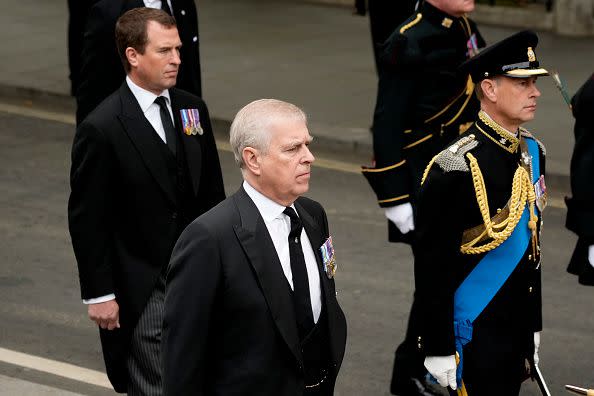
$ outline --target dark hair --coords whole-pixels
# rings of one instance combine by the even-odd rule
[[[117,21],[115,29],[115,37],[117,50],[127,74],[130,70],[130,65],[126,56],[126,50],[129,46],[143,55],[148,41],[147,26],[149,21],[153,21],[167,28],[176,27],[176,21],[172,16],[159,9],[143,7],[130,10],[123,14]]]

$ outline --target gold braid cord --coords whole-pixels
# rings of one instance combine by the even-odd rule
[[[436,160],[438,158],[439,154],[436,154],[431,160],[426,167],[422,176],[421,185],[423,185],[425,181],[432,166]]]
[[[466,254],[478,254],[487,252],[496,248],[504,242],[511,234],[517,225],[522,215],[526,204],[530,205],[530,216],[529,227],[532,233],[532,248],[534,254],[537,246],[536,233],[536,224],[537,218],[534,211],[535,199],[535,194],[531,180],[531,176],[527,170],[520,165],[513,176],[511,197],[509,203],[509,216],[496,225],[492,222],[489,209],[486,189],[483,177],[476,158],[470,153],[466,153],[466,157],[468,158],[478,205],[484,223],[485,231],[475,239],[467,243],[463,244],[460,248],[461,253]],[[480,246],[476,246],[481,239],[486,233],[490,239],[489,242]]]

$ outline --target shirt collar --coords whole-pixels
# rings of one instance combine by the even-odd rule
[[[161,4],[160,6],[161,1],[159,0],[143,0],[145,7],[150,8],[160,8]],[[159,3],[158,5],[156,4]]]
[[[265,222],[269,222],[277,218],[282,218],[281,216],[286,207],[275,202],[258,191],[253,187],[244,179],[243,186],[244,189],[248,195],[252,200],[258,209]],[[294,203],[290,206],[294,209]]]
[[[173,8],[171,2],[167,0],[143,0],[145,7],[150,8],[160,9],[162,5],[162,1],[168,1],[168,4],[171,10],[173,10]]]
[[[171,102],[169,92],[166,88],[160,95],[156,95],[153,93],[139,86],[132,81],[128,75],[126,78],[126,82],[128,86],[132,92],[138,102],[143,113],[147,113],[146,112],[152,103],[153,104],[155,100],[158,96],[164,96],[169,106]]]

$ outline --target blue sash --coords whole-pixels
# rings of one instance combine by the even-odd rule
[[[463,361],[462,356],[463,346],[472,340],[472,325],[475,320],[494,297],[515,269],[522,258],[531,240],[531,232],[528,226],[529,216],[529,209],[527,204],[520,220],[511,235],[499,246],[486,254],[457,289],[454,296],[454,329],[456,344],[456,349],[460,358],[457,370],[457,383],[460,388],[462,381]],[[525,138],[529,153],[532,157],[532,183],[536,183],[540,176],[539,155],[538,145],[534,139]]]

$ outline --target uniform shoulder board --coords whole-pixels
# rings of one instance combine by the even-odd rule
[[[546,155],[546,149],[543,143],[538,139],[533,136],[529,131],[522,127],[519,128],[521,136],[535,140],[540,148],[540,151],[541,149],[543,155]]]
[[[422,19],[423,17],[421,13],[416,13],[416,14],[410,17],[401,25],[400,24],[399,33],[403,34],[408,30],[419,23]]]
[[[392,67],[403,68],[407,68],[412,67],[420,61],[421,57],[421,52],[416,39],[409,34],[414,31],[413,27],[417,25],[422,21],[423,17],[421,12],[413,15],[396,28],[388,38],[382,45],[380,58],[382,62]]]
[[[465,136],[460,139],[438,154],[438,155],[435,159],[435,163],[439,165],[444,172],[459,171],[468,172],[470,170],[465,158],[466,153],[478,146],[479,142],[475,138],[474,133],[469,135]]]

